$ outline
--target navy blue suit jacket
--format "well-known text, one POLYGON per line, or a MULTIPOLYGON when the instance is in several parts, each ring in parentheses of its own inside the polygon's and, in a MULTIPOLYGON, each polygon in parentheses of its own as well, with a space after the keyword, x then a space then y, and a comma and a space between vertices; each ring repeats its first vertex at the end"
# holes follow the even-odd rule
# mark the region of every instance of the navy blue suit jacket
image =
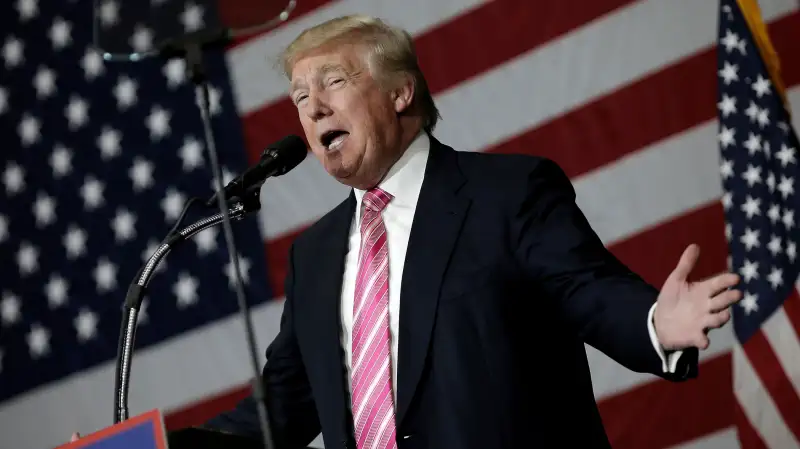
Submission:
MULTIPOLYGON (((659 292, 628 269, 607 251, 577 206, 571 182, 554 162, 538 157, 457 152, 432 138, 430 154, 410 236, 401 289, 397 416, 399 448, 470 449, 540 447, 610 447, 594 398, 584 341, 633 371, 652 373, 676 382, 696 376, 697 350, 685 351, 676 375, 665 375, 648 335, 646 318, 659 292)), ((295 239, 290 253, 284 309, 279 333, 269 347, 263 375, 273 435, 280 448, 304 447, 322 430, 326 449, 355 447, 340 337, 339 307, 347 240, 355 205, 353 194, 295 239)), ((240 434, 258 433, 256 409, 249 398, 233 410, 210 421, 208 426, 240 434)))

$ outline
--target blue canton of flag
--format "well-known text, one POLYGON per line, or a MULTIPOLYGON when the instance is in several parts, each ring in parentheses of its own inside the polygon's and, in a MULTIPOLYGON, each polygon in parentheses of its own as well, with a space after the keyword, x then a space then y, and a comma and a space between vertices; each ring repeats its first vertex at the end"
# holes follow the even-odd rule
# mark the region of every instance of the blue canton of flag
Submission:
POLYGON ((729 244, 731 266, 742 278, 743 300, 733 308, 733 323, 737 339, 742 343, 747 341, 791 294, 800 271, 797 245, 800 235, 798 229, 800 199, 795 189, 800 170, 797 157, 798 139, 791 127, 790 117, 745 19, 735 1, 722 0, 719 20, 718 71, 719 81, 718 104, 719 132, 718 137, 721 154, 721 174, 724 192, 722 199, 726 220, 725 234, 729 244))
MULTIPOLYGON (((115 358, 122 304, 129 283, 172 226, 189 198, 211 196, 213 183, 194 94, 180 60, 106 63, 93 46, 93 2, 50 2, 19 0, 0 5, 0 130, 0 285, 0 402, 115 358)), ((221 230, 213 227, 171 253, 151 283, 140 318, 136 349, 153 345, 232 314, 238 310, 232 283, 233 278, 221 230)), ((216 14, 211 2, 130 2, 128 7, 162 9, 158 24, 130 21, 138 15, 124 9, 119 1, 99 1, 98 25, 126 35, 132 47, 143 50, 174 34, 214 23, 216 14)), ((232 97, 223 51, 207 56, 206 63, 213 88, 211 111, 226 182, 247 165, 239 118, 232 97)), ((249 303, 254 304, 269 300, 263 244, 256 217, 233 223, 249 303)), ((185 224, 217 210, 190 212, 185 224)))

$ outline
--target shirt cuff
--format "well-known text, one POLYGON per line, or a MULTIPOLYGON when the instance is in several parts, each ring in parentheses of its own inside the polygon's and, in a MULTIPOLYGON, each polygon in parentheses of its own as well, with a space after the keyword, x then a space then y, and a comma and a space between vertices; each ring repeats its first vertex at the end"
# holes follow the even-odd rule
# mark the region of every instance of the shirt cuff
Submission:
POLYGON ((664 349, 659 342, 656 334, 653 320, 655 309, 657 304, 655 302, 651 307, 647 319, 648 330, 651 342, 654 348, 662 362, 662 370, 666 373, 674 374, 676 370, 679 359, 683 352, 682 350, 672 351, 668 356, 665 352, 664 349))

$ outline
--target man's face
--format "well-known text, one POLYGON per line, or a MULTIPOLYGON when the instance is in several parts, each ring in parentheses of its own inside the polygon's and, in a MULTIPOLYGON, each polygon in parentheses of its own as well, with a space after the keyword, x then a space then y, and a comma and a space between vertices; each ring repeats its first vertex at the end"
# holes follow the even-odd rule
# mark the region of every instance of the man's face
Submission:
POLYGON ((298 110, 300 120, 312 151, 322 164, 326 171, 342 183, 356 188, 367 189, 377 184, 384 175, 399 151, 400 129, 396 108, 401 106, 390 91, 382 88, 370 72, 361 46, 340 44, 312 52, 296 62, 291 72, 292 84, 290 95, 298 110))

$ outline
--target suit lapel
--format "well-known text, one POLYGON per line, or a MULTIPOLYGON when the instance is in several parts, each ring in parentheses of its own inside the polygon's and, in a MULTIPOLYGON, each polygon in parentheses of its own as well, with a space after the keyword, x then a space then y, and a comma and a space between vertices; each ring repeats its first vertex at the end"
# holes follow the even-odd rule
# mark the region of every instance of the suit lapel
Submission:
POLYGON ((340 343, 341 339, 341 326, 340 319, 341 293, 349 233, 356 201, 352 191, 350 197, 338 206, 329 217, 329 223, 322 232, 324 236, 319 245, 319 257, 315 258, 316 265, 314 270, 317 275, 315 293, 317 299, 316 306, 301 312, 311 314, 311 321, 317 331, 314 351, 316 363, 309 368, 326 371, 327 387, 316 393, 325 396, 324 400, 319 402, 330 404, 337 413, 341 413, 340 421, 344 427, 345 436, 350 433, 352 419, 348 411, 346 392, 348 387, 345 377, 344 356, 340 343))
POLYGON ((398 369, 398 389, 397 422, 399 426, 409 407, 421 376, 428 351, 438 303, 440 285, 469 204, 468 199, 456 195, 465 180, 458 168, 455 151, 431 138, 430 154, 411 230, 401 285, 401 292, 398 369))

